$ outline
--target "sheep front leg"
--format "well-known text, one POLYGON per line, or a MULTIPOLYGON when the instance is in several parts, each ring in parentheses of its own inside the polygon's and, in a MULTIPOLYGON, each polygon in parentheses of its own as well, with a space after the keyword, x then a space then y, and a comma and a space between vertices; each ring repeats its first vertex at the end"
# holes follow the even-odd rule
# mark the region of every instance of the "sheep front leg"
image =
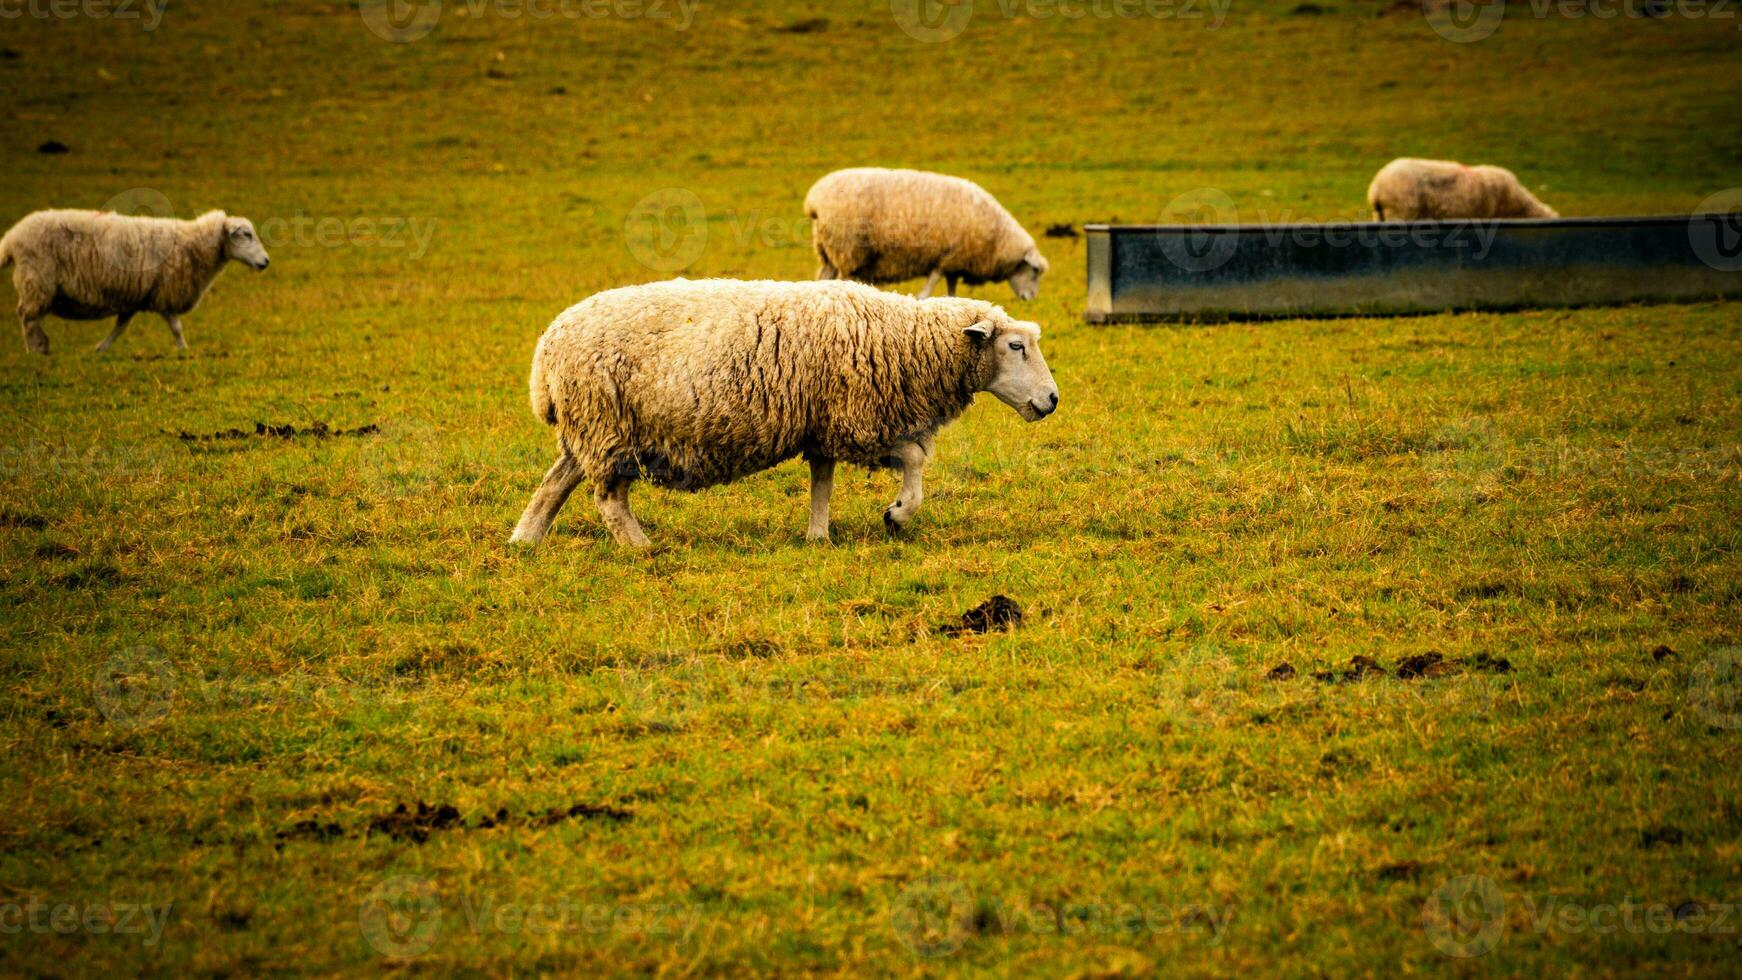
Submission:
POLYGON ((835 460, 812 459, 810 463, 811 475, 811 506, 807 541, 826 542, 830 540, 830 505, 834 480, 835 460))
POLYGON ((954 275, 947 276, 948 295, 953 298, 957 296, 959 277, 954 275))
POLYGON ((171 332, 178 350, 185 351, 189 348, 184 337, 182 324, 179 316, 165 314, 164 318, 171 332))
POLYGON ((934 294, 943 277, 941 270, 933 270, 928 279, 927 283, 917 298, 921 300, 925 300, 931 298, 934 294))
POLYGON ((628 499, 631 480, 621 479, 596 494, 596 501, 604 522, 616 541, 623 546, 636 549, 650 548, 651 543, 629 507, 628 499))
POLYGON ((927 458, 926 450, 916 442, 905 442, 896 451, 903 473, 903 484, 897 500, 885 511, 884 518, 887 531, 892 534, 904 528, 919 512, 923 498, 923 468, 927 458))
POLYGON ((117 317, 116 323, 111 333, 96 346, 96 353, 106 352, 116 340, 124 334, 135 314, 131 313, 123 313, 117 317))
POLYGON ((584 477, 579 465, 565 452, 547 474, 522 516, 511 539, 511 544, 537 544, 547 536, 557 515, 584 477))
POLYGON ((50 353, 49 339, 41 327, 41 316, 33 317, 26 316, 22 318, 22 325, 23 337, 28 351, 45 356, 50 353))

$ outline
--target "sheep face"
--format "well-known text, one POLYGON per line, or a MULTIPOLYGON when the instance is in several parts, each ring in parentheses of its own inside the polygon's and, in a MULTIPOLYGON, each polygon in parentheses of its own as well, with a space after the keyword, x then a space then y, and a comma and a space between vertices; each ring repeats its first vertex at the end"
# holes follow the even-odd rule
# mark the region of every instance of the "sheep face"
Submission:
POLYGON ((965 329, 971 341, 982 349, 985 383, 982 389, 994 395, 1030 422, 1037 422, 1053 414, 1059 406, 1059 391, 1039 346, 1040 330, 1036 324, 1020 322, 997 324, 990 321, 982 321, 965 329))
POLYGON ((242 218, 228 218, 225 222, 224 237, 225 258, 240 262, 258 270, 264 270, 270 265, 270 259, 251 222, 242 218))
POLYGON ((1030 250, 1016 271, 1008 280, 1018 298, 1024 301, 1032 301, 1038 297, 1040 280, 1049 270, 1049 262, 1036 250, 1030 250))

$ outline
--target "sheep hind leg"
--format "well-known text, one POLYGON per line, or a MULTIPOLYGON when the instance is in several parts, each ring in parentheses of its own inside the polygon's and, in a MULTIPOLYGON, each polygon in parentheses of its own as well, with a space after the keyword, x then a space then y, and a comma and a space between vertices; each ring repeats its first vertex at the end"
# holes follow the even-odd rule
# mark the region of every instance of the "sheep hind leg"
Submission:
POLYGON ((97 353, 106 352, 125 332, 134 316, 132 313, 125 313, 117 317, 115 326, 109 335, 97 345, 95 349, 97 353))
POLYGON ((921 300, 926 300, 932 297, 935 293, 942 279, 942 271, 934 270, 930 275, 926 284, 917 298, 921 300))
POLYGON ((41 316, 23 316, 22 321, 22 333, 27 350, 33 353, 47 356, 50 352, 50 345, 48 337, 41 327, 41 316))
POLYGON ((895 453, 900 462, 903 474, 902 488, 897 499, 884 513, 885 529, 892 534, 902 529, 918 515, 923 499, 923 470, 927 457, 926 449, 916 442, 906 442, 895 453))
POLYGON ((511 544, 538 544, 548 535, 557 514, 584 478, 580 466, 565 452, 547 474, 522 516, 511 539, 511 544))
POLYGON ((596 502, 604 522, 616 541, 622 546, 637 549, 649 548, 651 543, 630 509, 628 500, 631 480, 618 480, 596 494, 596 502))
POLYGON ((813 542, 826 542, 830 540, 830 505, 834 480, 835 460, 814 459, 810 461, 811 477, 811 506, 807 540, 813 542))
POLYGON ((952 298, 957 296, 959 277, 952 275, 947 277, 947 285, 948 295, 952 298))
POLYGON ((165 315, 164 318, 171 332, 178 350, 183 351, 188 350, 188 345, 185 340, 182 324, 179 316, 165 315))

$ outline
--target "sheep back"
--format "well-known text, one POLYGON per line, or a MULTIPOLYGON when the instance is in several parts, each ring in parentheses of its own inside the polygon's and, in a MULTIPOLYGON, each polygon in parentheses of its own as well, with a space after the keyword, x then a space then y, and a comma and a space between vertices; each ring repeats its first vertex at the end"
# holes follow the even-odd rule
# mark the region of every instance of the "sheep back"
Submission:
POLYGON ((21 308, 74 320, 99 319, 124 313, 147 312, 181 315, 194 310, 224 264, 223 241, 225 214, 215 211, 193 221, 125 216, 106 212, 58 210, 33 213, 20 221, 0 242, 0 253, 15 265, 21 308))
POLYGON ((1367 193, 1370 205, 1389 219, 1404 220, 1530 218, 1558 217, 1557 213, 1533 196, 1510 170, 1495 166, 1469 166, 1453 161, 1402 158, 1389 164, 1376 175, 1367 193))
POLYGON ((816 249, 846 277, 876 284, 889 284, 926 276, 936 269, 972 284, 1001 281, 1015 274, 1028 254, 1037 247, 1033 238, 991 194, 969 180, 919 171, 863 168, 839 171, 825 177, 813 187, 806 199, 806 211, 815 223, 816 249))

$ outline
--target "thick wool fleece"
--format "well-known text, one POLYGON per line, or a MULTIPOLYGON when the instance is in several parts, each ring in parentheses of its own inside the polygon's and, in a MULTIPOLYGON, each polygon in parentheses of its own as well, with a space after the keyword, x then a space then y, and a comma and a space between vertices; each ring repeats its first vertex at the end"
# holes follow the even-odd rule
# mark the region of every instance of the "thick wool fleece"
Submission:
POLYGON ((33 213, 20 221, 0 241, 0 268, 13 263, 21 317, 32 319, 47 314, 70 320, 101 319, 128 313, 186 314, 196 307, 226 263, 224 247, 226 214, 214 211, 192 221, 124 216, 105 212, 58 210, 33 213))
POLYGON ((1005 280, 1017 273, 1026 257, 1037 249, 1035 240, 991 194, 968 180, 919 171, 864 168, 839 171, 821 179, 807 195, 806 212, 815 223, 814 242, 818 255, 844 278, 876 284, 891 284, 927 276, 936 270, 974 285, 1005 280))
POLYGON ((1537 199, 1510 170, 1493 166, 1466 166, 1457 162, 1403 158, 1386 165, 1375 177, 1368 191, 1368 202, 1379 220, 1435 220, 1523 218, 1557 218, 1560 214, 1537 199))
POLYGON ((691 492, 731 481, 799 456, 885 466, 897 442, 928 437, 963 413, 994 370, 988 345, 975 346, 963 330, 981 321, 1007 326, 1013 320, 993 304, 963 299, 919 301, 848 282, 675 281, 602 292, 561 314, 539 342, 531 378, 532 407, 539 419, 557 427, 565 449, 597 491, 636 477, 691 492))

